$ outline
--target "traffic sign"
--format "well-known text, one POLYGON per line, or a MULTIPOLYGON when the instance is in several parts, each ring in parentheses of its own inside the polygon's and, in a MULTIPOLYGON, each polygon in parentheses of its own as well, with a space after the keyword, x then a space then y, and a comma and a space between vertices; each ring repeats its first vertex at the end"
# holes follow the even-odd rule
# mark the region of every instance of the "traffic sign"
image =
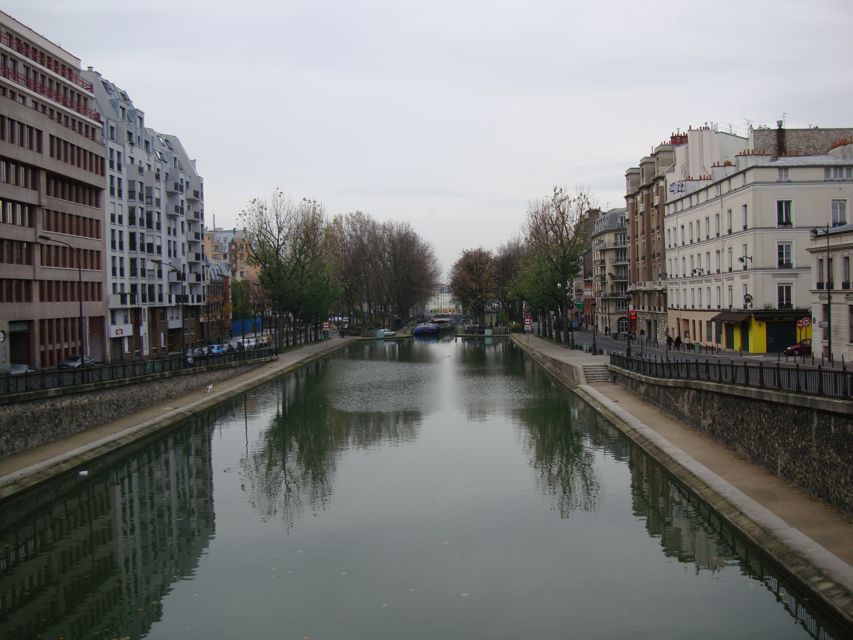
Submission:
POLYGON ((806 317, 801 320, 802 326, 804 328, 810 326, 812 320, 808 317, 806 317))

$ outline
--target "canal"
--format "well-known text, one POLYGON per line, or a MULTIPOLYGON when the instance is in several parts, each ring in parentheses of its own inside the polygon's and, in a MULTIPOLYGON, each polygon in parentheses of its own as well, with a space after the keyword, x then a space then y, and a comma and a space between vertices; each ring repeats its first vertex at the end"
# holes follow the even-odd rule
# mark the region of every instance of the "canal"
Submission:
POLYGON ((778 574, 769 562, 601 417, 550 378, 509 342, 480 341, 355 343, 333 358, 312 364, 127 450, 0 506, 0 635, 4 640, 118 638, 408 638, 841 638, 841 630, 778 574))

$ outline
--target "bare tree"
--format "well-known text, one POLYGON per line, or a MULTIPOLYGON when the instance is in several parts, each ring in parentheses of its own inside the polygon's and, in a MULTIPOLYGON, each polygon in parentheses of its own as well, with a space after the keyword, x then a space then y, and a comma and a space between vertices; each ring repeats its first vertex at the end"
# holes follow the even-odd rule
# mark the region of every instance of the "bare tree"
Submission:
POLYGON ((451 270, 451 280, 450 285, 454 295, 462 304, 466 314, 470 312, 476 316, 479 323, 484 324, 484 315, 485 307, 495 296, 494 258, 490 252, 481 248, 462 251, 462 255, 454 264, 451 270))
POLYGON ((548 263, 559 279, 553 285, 559 289, 560 301, 559 308, 562 344, 568 344, 569 313, 568 308, 570 298, 569 289, 578 269, 578 258, 587 250, 589 242, 588 226, 590 222, 591 199, 589 193, 578 190, 575 195, 569 195, 560 187, 555 187, 552 194, 546 198, 529 203, 525 232, 527 241, 536 254, 548 263))

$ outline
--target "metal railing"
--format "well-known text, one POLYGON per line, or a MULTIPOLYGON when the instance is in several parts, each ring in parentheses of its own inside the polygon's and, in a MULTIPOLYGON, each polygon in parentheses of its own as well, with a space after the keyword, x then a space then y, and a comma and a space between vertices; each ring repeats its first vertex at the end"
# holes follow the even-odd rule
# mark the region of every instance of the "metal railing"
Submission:
POLYGON ((264 348, 188 357, 173 356, 161 358, 149 358, 74 369, 47 369, 26 373, 0 376, 0 396, 40 391, 84 385, 124 380, 177 371, 185 371, 202 366, 246 363, 271 357, 276 355, 276 350, 273 346, 264 348))
POLYGON ((781 391, 832 398, 853 399, 853 371, 846 371, 846 365, 842 365, 841 369, 819 366, 813 367, 796 364, 792 366, 778 362, 771 364, 742 362, 706 359, 671 359, 657 356, 643 357, 612 352, 610 356, 610 365, 650 377, 666 379, 708 381, 716 383, 781 391))

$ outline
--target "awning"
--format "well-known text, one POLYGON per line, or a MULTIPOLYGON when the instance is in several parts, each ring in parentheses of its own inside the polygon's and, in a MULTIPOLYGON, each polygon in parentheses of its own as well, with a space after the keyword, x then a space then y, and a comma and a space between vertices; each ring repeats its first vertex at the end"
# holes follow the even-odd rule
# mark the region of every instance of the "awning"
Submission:
POLYGON ((711 318, 711 321, 718 321, 732 323, 739 323, 748 320, 752 313, 747 311, 737 312, 739 311, 724 311, 717 314, 711 318))

